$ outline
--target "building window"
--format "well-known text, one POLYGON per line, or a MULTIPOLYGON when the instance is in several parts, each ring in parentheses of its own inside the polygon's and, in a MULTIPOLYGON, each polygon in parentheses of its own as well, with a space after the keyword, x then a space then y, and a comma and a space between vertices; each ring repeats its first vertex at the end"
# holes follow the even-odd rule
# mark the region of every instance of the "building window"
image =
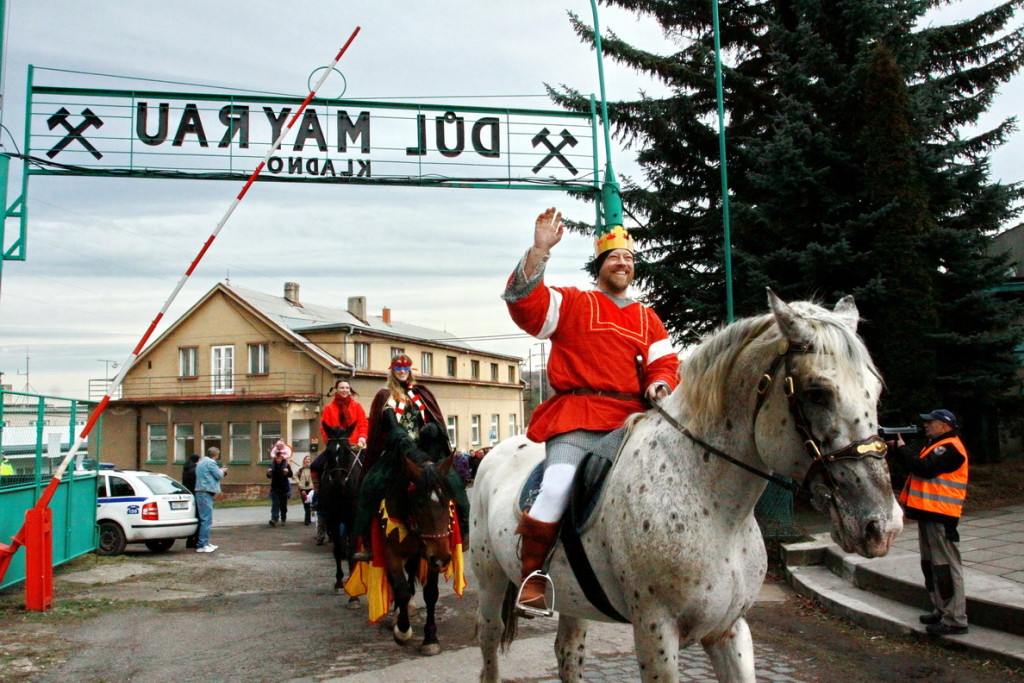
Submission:
POLYGON ((167 458, 167 424, 148 424, 148 441, 147 462, 166 462, 167 458))
POLYGON ((518 435, 517 424, 517 415, 513 413, 514 414, 509 414, 508 427, 508 436, 510 437, 518 435))
POLYGON ((281 431, 281 422, 259 422, 260 455, 259 458, 261 462, 269 462, 270 458, 269 453, 271 447, 275 444, 277 440, 282 438, 281 431))
POLYGON ((433 373, 432 367, 433 355, 431 352, 421 352, 421 360, 420 375, 432 375, 433 373))
POLYGON ((251 456, 251 423, 232 423, 229 425, 230 441, 230 446, 229 461, 233 463, 246 463, 250 462, 251 456))
POLYGON ((354 357, 353 362, 355 369, 365 370, 369 368, 370 352, 370 344, 363 342, 356 342, 354 345, 354 357))
POLYGON ((195 444, 195 435, 194 424, 176 424, 174 429, 175 435, 175 441, 174 458, 176 463, 184 463, 191 454, 196 453, 195 444))
POLYGON ((480 415, 471 415, 471 439, 472 445, 480 445, 480 415))
POLYGON ((211 346, 211 390, 213 394, 233 394, 233 346, 228 345, 224 346, 211 346))
POLYGON ((248 345, 249 374, 269 374, 269 343, 261 343, 248 345))
POLYGON ((389 362, 397 356, 405 354, 405 349, 400 347, 391 347, 390 351, 390 355, 389 362))
POLYGON ((492 414, 489 436, 490 445, 493 445, 499 441, 500 437, 499 428, 500 416, 497 414, 492 414))
POLYGON ((198 349, 195 347, 188 347, 184 348, 179 348, 179 377, 197 377, 198 357, 198 349))
POLYGON ((447 376, 453 378, 457 377, 457 358, 453 356, 446 356, 447 376))
POLYGON ((458 420, 457 416, 450 416, 447 417, 447 429, 449 442, 453 447, 457 446, 458 440, 458 420))
POLYGON ((203 423, 201 427, 203 446, 203 453, 207 452, 208 448, 213 447, 223 450, 222 445, 222 425, 219 423, 203 423))
POLYGON ((516 383, 516 365, 508 365, 508 383, 512 384, 516 383))
POLYGON ((499 382, 499 367, 497 363, 491 363, 490 368, 491 382, 499 382))
POLYGON ((471 360, 471 379, 476 380, 480 380, 480 362, 477 360, 471 360))

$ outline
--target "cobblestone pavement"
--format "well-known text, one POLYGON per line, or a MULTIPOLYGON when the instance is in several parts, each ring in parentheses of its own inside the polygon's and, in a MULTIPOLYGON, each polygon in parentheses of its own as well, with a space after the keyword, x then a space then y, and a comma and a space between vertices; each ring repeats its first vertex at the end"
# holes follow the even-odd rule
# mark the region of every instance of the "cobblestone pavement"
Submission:
MULTIPOLYGON (((803 680, 796 676, 798 671, 811 665, 805 660, 788 658, 767 647, 759 647, 756 643, 754 648, 757 664, 757 682, 798 683, 803 680)), ((637 662, 633 654, 602 657, 595 657, 588 660, 588 668, 583 677, 585 681, 605 681, 617 683, 640 683, 641 679, 637 662)), ((699 683, 717 683, 709 658, 699 646, 691 646, 679 652, 679 665, 680 681, 699 683)), ((560 683, 557 676, 553 678, 519 679, 536 683, 560 683)))

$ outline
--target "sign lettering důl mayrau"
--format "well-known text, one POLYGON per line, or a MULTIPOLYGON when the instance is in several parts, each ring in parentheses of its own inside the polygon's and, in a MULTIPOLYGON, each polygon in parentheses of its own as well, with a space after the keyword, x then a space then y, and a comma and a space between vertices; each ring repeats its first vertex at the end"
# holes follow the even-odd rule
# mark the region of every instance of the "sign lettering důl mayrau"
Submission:
MULTIPOLYGON (((442 186, 580 189, 596 187, 596 120, 591 113, 365 101, 314 99, 288 132, 275 154, 270 157, 260 179, 273 181, 344 182, 442 186)), ((30 174, 243 179, 251 174, 302 103, 297 97, 33 87, 29 117, 30 174)))

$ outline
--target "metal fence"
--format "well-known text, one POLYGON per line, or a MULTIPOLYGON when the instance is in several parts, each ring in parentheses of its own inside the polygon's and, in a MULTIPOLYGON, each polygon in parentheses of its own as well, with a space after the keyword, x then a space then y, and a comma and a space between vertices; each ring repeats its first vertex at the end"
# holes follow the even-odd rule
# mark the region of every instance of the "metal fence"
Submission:
MULTIPOLYGON (((0 390, 0 538, 6 543, 21 530, 27 510, 33 507, 74 442, 95 404, 79 400, 0 390)), ((57 565, 95 549, 96 471, 99 459, 102 425, 102 417, 89 437, 88 449, 84 446, 64 475, 50 505, 53 515, 53 564, 57 565)), ((25 550, 19 550, 14 556, 6 573, 0 580, 0 589, 21 581, 25 578, 25 550)))
MULTIPOLYGON (((264 374, 229 373, 225 374, 200 374, 188 376, 147 376, 143 374, 127 376, 111 398, 137 399, 142 398, 254 398, 262 396, 291 395, 320 395, 316 375, 309 373, 272 372, 264 374)), ((101 400, 109 386, 109 380, 89 380, 89 397, 93 400, 101 400)))

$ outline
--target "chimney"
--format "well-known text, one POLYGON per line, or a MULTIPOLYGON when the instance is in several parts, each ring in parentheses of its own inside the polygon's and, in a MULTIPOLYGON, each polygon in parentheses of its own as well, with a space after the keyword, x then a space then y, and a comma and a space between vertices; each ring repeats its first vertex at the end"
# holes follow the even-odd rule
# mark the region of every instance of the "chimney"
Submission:
POLYGON ((294 282, 286 282, 284 286, 284 298, 290 303, 297 306, 301 305, 299 299, 299 284, 294 282))
POLYGON ((359 296, 357 297, 348 297, 347 309, 349 313, 361 321, 366 321, 366 296, 359 296))
POLYGON ((391 309, 385 306, 382 310, 382 319, 385 324, 391 324, 391 309))

